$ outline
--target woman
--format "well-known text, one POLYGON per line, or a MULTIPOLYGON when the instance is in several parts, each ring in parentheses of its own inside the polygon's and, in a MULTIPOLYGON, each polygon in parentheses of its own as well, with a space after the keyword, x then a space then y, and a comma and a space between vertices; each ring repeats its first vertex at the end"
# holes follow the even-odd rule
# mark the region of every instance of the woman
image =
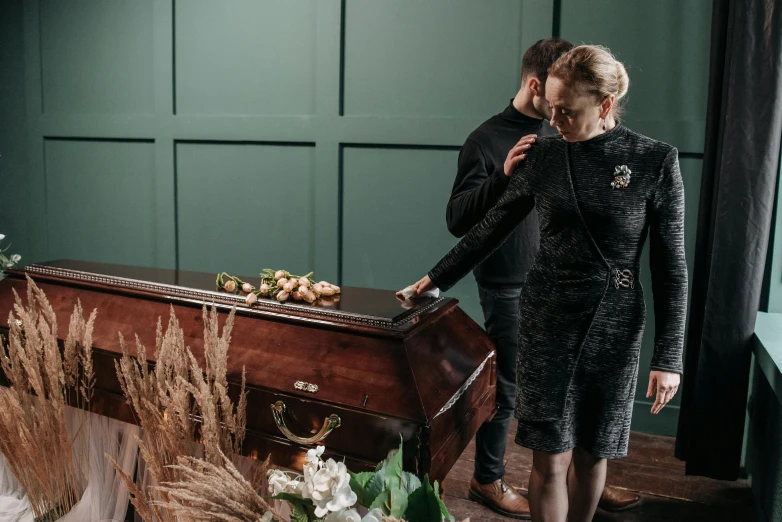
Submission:
POLYGON ((684 192, 675 148, 628 130, 619 123, 620 101, 626 94, 629 81, 624 67, 602 46, 578 46, 561 57, 551 68, 544 92, 553 112, 551 123, 562 137, 524 139, 509 153, 507 162, 518 165, 500 202, 415 287, 417 295, 435 287, 446 291, 496 248, 534 206, 540 218, 540 249, 521 294, 516 413, 519 420, 516 443, 534 450, 529 494, 533 521, 591 521, 605 483, 606 459, 626 457, 646 307, 638 275, 642 248, 649 234, 653 294, 655 305, 655 344, 647 396, 657 395, 652 411, 655 415, 675 394, 679 384, 686 308, 687 279, 683 240, 684 192))

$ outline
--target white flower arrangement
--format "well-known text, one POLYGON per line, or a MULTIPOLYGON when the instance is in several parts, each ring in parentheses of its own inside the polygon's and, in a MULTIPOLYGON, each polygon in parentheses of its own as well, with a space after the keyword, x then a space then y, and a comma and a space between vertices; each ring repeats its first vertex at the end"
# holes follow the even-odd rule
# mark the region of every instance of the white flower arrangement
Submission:
MULTIPOLYGON (((21 260, 21 256, 17 254, 6 256, 5 253, 10 248, 10 244, 7 248, 0 248, 0 272, 4 269, 8 268, 12 268, 21 260)), ((6 236, 4 234, 0 234, 0 243, 4 240, 6 236)))
POLYGON ((402 470, 402 444, 398 449, 390 452, 388 458, 379 464, 374 472, 351 473, 343 462, 337 463, 333 459, 323 460, 324 445, 308 450, 301 474, 279 470, 272 470, 267 473, 269 491, 275 499, 288 501, 292 508, 291 522, 383 522, 389 520, 416 522, 454 522, 439 496, 439 486, 436 481, 433 489, 427 477, 422 481, 412 474, 402 470), (368 513, 362 517, 355 507, 357 504, 369 509, 368 513))
MULTIPOLYGON (((317 448, 308 450, 303 470, 303 475, 291 479, 286 472, 279 470, 272 470, 268 476, 270 492, 277 496, 283 493, 299 496, 303 499, 308 499, 312 501, 315 516, 320 518, 337 513, 343 512, 354 505, 357 500, 357 495, 350 489, 350 477, 344 463, 338 463, 331 459, 323 461, 321 457, 325 449, 324 445, 317 448)), ((344 520, 339 518, 333 518, 329 520, 344 520)))

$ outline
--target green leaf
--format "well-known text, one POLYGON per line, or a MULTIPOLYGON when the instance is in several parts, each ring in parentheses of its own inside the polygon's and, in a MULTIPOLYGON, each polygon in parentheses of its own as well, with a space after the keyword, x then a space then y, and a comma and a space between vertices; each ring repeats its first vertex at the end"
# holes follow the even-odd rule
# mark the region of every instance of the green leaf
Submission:
MULTIPOLYGON (((450 522, 455 522, 454 517, 448 512, 447 508, 444 503, 440 497, 439 488, 439 483, 435 480, 434 487, 434 495, 439 505, 441 513, 443 520, 446 520, 450 522)), ((427 481, 428 483, 428 476, 427 481)))
POLYGON ((293 509, 290 516, 291 522, 309 522, 309 518, 306 512, 298 505, 293 505, 293 509))
POLYGON ((375 476, 375 472, 362 472, 357 474, 349 471, 350 477, 350 488, 357 494, 357 502, 361 505, 367 507, 373 502, 377 495, 376 494, 372 495, 368 492, 367 486, 371 479, 375 476))
POLYGON ((367 498, 374 500, 385 488, 385 467, 381 467, 368 482, 365 488, 367 493, 367 498))
POLYGON ((291 522, 308 522, 311 520, 316 520, 317 518, 314 511, 314 505, 311 499, 305 499, 297 495, 286 493, 281 493, 270 498, 276 500, 283 500, 289 502, 292 508, 291 522), (295 518, 299 512, 299 518, 295 518))
POLYGON ((422 484, 419 478, 413 474, 409 472, 403 471, 402 476, 401 489, 410 494, 420 488, 422 484))
POLYGON ((404 515, 407 522, 442 522, 443 518, 438 494, 431 487, 427 474, 422 485, 410 495, 407 509, 404 515))
POLYGON ((354 478, 356 483, 363 487, 365 487, 367 484, 375 474, 374 472, 368 472, 354 473, 349 471, 352 480, 354 478))
POLYGON ((398 450, 393 450, 389 452, 387 459, 387 463, 384 480, 387 489, 402 489, 402 440, 400 435, 400 444, 398 450))
POLYGON ((395 488, 393 489, 387 489, 381 492, 373 502, 370 507, 370 511, 373 509, 378 508, 386 515, 396 518, 401 518, 407 509, 408 503, 408 495, 400 489, 395 488))

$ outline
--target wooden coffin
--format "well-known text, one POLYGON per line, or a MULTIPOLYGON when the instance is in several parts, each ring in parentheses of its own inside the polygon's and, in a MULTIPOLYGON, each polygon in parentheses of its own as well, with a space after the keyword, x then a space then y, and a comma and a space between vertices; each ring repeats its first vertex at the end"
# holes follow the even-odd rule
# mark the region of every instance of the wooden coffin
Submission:
MULTIPOLYGON (((201 305, 215 303, 224 318, 232 306, 238 306, 228 363, 228 381, 240 384, 242 367, 246 367, 248 391, 247 434, 242 451, 249 456, 264 458, 271 452, 274 464, 299 470, 309 445, 301 440, 316 436, 330 417, 338 425, 321 441, 330 456, 344 458, 351 470, 371 469, 404 439, 405 468, 421 476, 428 473, 433 481, 443 479, 482 423, 494 413, 496 370, 493 346, 483 330, 449 298, 424 298, 406 309, 390 291, 345 287, 338 299, 324 300, 313 305, 262 300, 252 307, 245 306, 244 297, 215 291, 215 274, 144 268, 75 261, 58 261, 11 270, 0 283, 0 327, 6 328, 15 289, 23 298, 26 291, 25 274, 29 274, 45 292, 57 314, 60 340, 65 338, 72 308, 79 298, 86 312, 98 308, 94 339, 96 386, 91 408, 98 413, 130 422, 135 420, 121 393, 113 362, 120 356, 119 333, 130 340, 137 334, 150 355, 154 347, 156 323, 161 316, 165 324, 172 305, 195 357, 203 357, 201 305)), ((245 279, 257 285, 257 278, 245 279)))

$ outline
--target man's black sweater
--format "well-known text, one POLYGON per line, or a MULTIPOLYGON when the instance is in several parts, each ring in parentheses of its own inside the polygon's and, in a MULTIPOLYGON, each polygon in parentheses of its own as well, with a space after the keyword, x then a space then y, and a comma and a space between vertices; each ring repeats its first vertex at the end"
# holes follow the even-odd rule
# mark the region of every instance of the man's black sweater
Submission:
MULTIPOLYGON (((454 236, 461 237, 480 221, 497 202, 511 179, 504 174, 504 163, 510 149, 526 134, 536 134, 540 136, 557 134, 544 120, 529 117, 517 111, 512 102, 502 113, 490 118, 469 135, 459 154, 457 175, 448 204, 446 216, 448 229, 454 236)), ((537 253, 539 245, 538 216, 533 210, 509 236, 503 245, 473 270, 478 283, 483 287, 519 286, 523 283, 537 253)))

